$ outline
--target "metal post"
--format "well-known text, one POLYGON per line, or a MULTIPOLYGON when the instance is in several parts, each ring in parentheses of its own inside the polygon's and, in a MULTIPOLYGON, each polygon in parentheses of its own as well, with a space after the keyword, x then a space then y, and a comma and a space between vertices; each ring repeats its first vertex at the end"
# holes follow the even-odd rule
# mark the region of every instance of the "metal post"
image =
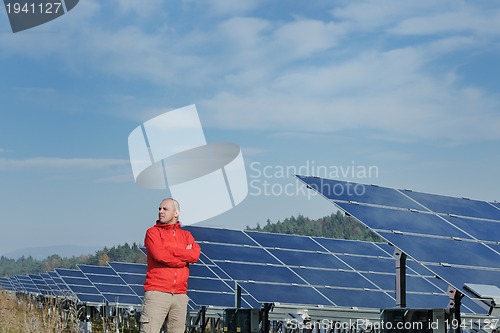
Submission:
POLYGON ((454 322, 458 323, 455 328, 455 332, 457 333, 461 333, 461 299, 462 299, 464 295, 458 290, 451 286, 448 287, 448 292, 450 296, 450 301, 448 307, 450 314, 453 314, 453 318, 452 318, 454 322))
POLYGON ((270 331, 269 312, 272 308, 273 303, 264 303, 262 311, 262 323, 261 327, 262 329, 261 333, 269 333, 270 331))
POLYGON ((394 256, 396 260, 396 282, 395 280, 396 286, 395 285, 396 292, 396 306, 401 308, 405 308, 406 306, 406 254, 401 251, 396 249, 394 253, 394 256))
POLYGON ((237 309, 241 308, 241 287, 236 281, 235 283, 235 308, 237 309))

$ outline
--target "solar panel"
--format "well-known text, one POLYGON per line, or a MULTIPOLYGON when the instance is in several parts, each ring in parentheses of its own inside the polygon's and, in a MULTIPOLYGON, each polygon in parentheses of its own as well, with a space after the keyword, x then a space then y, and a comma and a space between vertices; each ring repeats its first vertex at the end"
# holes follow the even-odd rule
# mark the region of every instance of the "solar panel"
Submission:
POLYGON ((61 279, 74 294, 80 302, 98 305, 106 304, 106 300, 103 296, 98 290, 90 281, 81 270, 66 269, 56 268, 55 271, 61 279))
POLYGON ((30 274, 27 276, 29 276, 35 285, 42 295, 47 296, 53 296, 53 294, 49 286, 40 274, 30 274))
POLYGON ((261 304, 266 303, 280 303, 297 304, 320 305, 328 305, 332 306, 336 305, 316 289, 310 286, 287 284, 275 284, 252 282, 241 282, 240 285, 261 304))
MULTIPOLYGON (((464 285, 468 283, 488 284, 494 286, 500 286, 500 205, 495 203, 423 193, 406 190, 399 190, 311 177, 298 176, 302 181, 334 203, 342 210, 370 228, 411 257, 427 270, 438 276, 448 284, 473 298, 472 294, 465 290, 464 285), (357 192, 352 191, 356 187, 357 192), (380 199, 375 197, 381 195, 380 199)), ((464 304, 470 311, 484 311, 466 298, 464 304)), ((417 274, 426 274, 411 261, 406 264, 417 274)), ((420 284, 422 280, 411 286, 415 290, 427 289, 420 284)), ((443 289, 442 284, 431 280, 439 289, 443 289)), ((407 300, 416 299, 416 294, 407 300)))
POLYGON ((500 211, 487 202, 462 198, 458 198, 446 196, 404 190, 401 192, 413 199, 431 211, 444 214, 453 214, 461 216, 481 218, 500 221, 500 211))
POLYGON ((14 287, 8 278, 6 278, 0 277, 0 289, 3 289, 9 291, 15 291, 14 287))
POLYGON ((395 207, 409 209, 418 209, 422 210, 423 208, 412 200, 395 190, 390 188, 386 188, 373 185, 366 185, 336 180, 314 177, 296 176, 301 180, 310 188, 315 190, 329 199, 348 202, 358 202, 368 204, 395 207))
POLYGON ((16 292, 23 292, 23 293, 27 292, 17 278, 17 276, 12 276, 14 277, 10 277, 9 280, 13 286, 16 292))
POLYGON ((59 290, 60 295, 62 296, 73 293, 72 292, 69 288, 55 271, 49 271, 47 273, 54 282, 59 290))
POLYGON ((109 262, 108 265, 116 272, 135 294, 143 301, 144 293, 144 285, 147 268, 146 264, 133 263, 115 262, 109 262))
POLYGON ((28 275, 17 275, 16 277, 19 282, 22 286, 23 290, 28 293, 37 294, 41 294, 40 290, 39 290, 28 275))
POLYGON ((106 300, 109 304, 117 306, 138 306, 142 305, 142 301, 139 297, 111 267, 88 265, 77 265, 78 267, 106 300))
MULTIPOLYGON (((217 277, 238 283, 249 296, 258 303, 273 303, 312 304, 325 306, 386 307, 395 307, 395 269, 394 248, 386 244, 359 241, 341 240, 305 236, 273 234, 249 231, 230 231, 226 235, 226 230, 192 226, 187 228, 197 238, 202 250, 201 261, 206 267, 195 265, 202 271, 210 266, 209 272, 201 272, 214 278, 214 272, 218 272, 217 277), (234 235, 234 239, 245 240, 243 245, 231 240, 234 235), (359 295, 367 295, 364 303, 359 295)), ((419 270, 408 268, 410 276, 408 292, 413 294, 409 301, 419 302, 425 298, 442 301, 439 307, 444 307, 450 302, 445 285, 427 270, 423 269, 427 276, 422 275, 419 270)), ((415 262, 408 260, 411 265, 415 262)))
POLYGON ((55 282, 50 276, 47 272, 40 274, 41 278, 42 277, 49 288, 52 295, 57 296, 61 296, 61 293, 59 288, 55 282))
POLYGON ((342 209, 349 212, 353 216, 369 225, 374 230, 397 231, 410 233, 414 233, 438 236, 450 237, 471 238, 463 232, 451 225, 447 221, 436 215, 425 213, 421 213, 417 212, 374 207, 339 202, 337 205, 342 209))

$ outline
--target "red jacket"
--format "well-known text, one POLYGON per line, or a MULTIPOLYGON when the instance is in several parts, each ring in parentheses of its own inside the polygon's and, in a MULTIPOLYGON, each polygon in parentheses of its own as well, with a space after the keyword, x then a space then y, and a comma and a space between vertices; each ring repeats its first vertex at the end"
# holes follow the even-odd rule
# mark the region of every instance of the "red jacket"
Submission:
POLYGON ((181 223, 171 224, 164 224, 157 221, 155 225, 147 230, 144 243, 147 250, 147 270, 144 290, 149 291, 153 290, 158 291, 179 294, 186 294, 188 284, 189 270, 189 264, 195 263, 198 259, 200 254, 200 247, 195 241, 191 233, 180 228, 181 223), (192 249, 186 249, 187 245, 192 245, 192 249))

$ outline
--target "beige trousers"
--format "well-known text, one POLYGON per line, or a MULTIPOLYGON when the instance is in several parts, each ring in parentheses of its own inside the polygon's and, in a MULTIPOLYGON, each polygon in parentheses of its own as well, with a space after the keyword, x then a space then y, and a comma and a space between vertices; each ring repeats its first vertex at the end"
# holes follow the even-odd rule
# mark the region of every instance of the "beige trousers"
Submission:
POLYGON ((143 306, 140 321, 140 333, 159 333, 162 326, 166 318, 167 327, 166 332, 171 333, 184 333, 186 323, 188 298, 186 294, 173 294, 156 291, 145 291, 143 306))

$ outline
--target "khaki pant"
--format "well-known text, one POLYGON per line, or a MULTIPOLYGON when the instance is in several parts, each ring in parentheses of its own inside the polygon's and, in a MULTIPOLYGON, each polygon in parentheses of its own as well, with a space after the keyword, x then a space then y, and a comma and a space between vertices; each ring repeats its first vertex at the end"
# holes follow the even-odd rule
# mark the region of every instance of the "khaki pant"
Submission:
POLYGON ((167 329, 167 333, 183 333, 185 330, 188 298, 186 294, 173 294, 155 291, 146 291, 144 297, 144 301, 140 321, 140 333, 159 333, 166 317, 167 329))

